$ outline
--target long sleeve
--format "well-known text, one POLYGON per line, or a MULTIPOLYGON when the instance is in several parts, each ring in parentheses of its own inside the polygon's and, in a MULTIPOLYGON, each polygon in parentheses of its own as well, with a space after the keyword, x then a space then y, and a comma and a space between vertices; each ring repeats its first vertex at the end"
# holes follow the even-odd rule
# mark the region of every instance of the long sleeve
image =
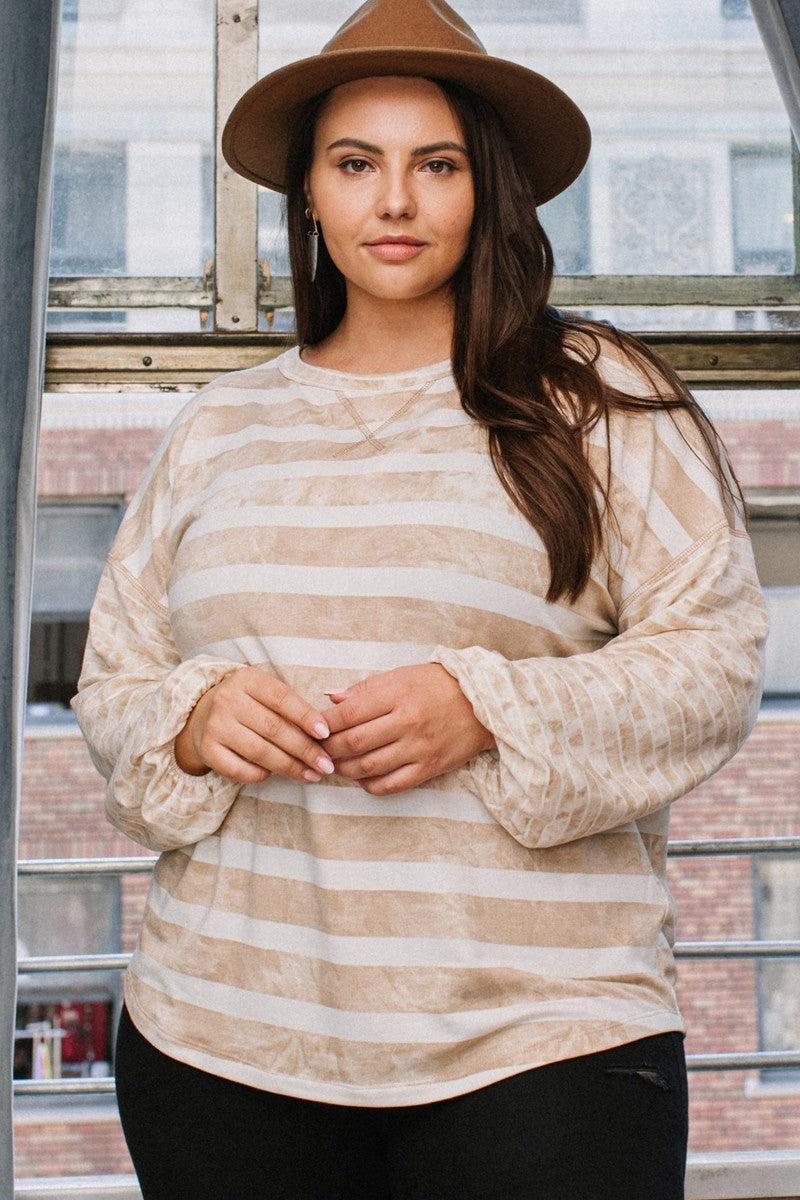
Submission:
POLYGON ((622 536, 611 577, 618 597, 617 633, 599 649, 560 657, 538 656, 514 661, 480 645, 455 648, 437 644, 429 660, 439 662, 456 678, 481 723, 493 733, 498 749, 483 752, 460 770, 461 780, 519 842, 528 847, 549 847, 621 826, 658 810, 712 775, 734 755, 755 724, 762 691, 768 617, 754 562, 751 542, 739 515, 725 516, 718 487, 681 446, 663 411, 655 417, 635 417, 633 446, 617 443, 616 465, 622 536))
POLYGON ((108 782, 105 805, 108 820, 135 841, 157 852, 194 843, 218 829, 242 785, 212 770, 196 777, 181 770, 174 757, 174 741, 200 696, 241 663, 200 653, 182 662, 172 637, 168 610, 161 598, 165 592, 170 559, 171 459, 184 435, 188 405, 170 427, 127 508, 99 582, 89 619, 89 631, 76 695, 70 701, 95 766, 108 782))

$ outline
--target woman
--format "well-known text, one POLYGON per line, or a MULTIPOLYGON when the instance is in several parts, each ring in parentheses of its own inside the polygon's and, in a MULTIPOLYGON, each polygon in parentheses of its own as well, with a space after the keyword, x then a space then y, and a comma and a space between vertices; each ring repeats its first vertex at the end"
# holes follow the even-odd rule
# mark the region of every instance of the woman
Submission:
POLYGON ((222 140, 227 161, 244 176, 286 192, 298 343, 255 367, 215 378, 176 416, 127 510, 99 585, 74 709, 107 786, 108 819, 142 845, 159 851, 137 948, 126 972, 114 1067, 120 1118, 144 1197, 288 1197, 293 1200, 495 1198, 670 1200, 683 1195, 688 1121, 683 1019, 675 995, 674 910, 664 873, 670 804, 729 760, 752 728, 760 698, 767 619, 735 476, 716 433, 674 371, 640 341, 606 324, 568 317, 547 304, 554 257, 534 210, 578 175, 589 151, 588 126, 568 97, 536 73, 489 56, 461 17, 440 0, 368 0, 318 55, 261 79, 234 107, 222 140), (399 235, 417 240, 413 249, 376 244, 399 235))

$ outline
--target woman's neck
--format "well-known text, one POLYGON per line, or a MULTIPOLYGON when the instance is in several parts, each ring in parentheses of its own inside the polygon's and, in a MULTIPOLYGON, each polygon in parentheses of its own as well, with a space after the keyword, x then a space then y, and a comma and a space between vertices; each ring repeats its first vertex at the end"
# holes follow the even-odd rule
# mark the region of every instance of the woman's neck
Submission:
POLYGON ((356 348, 336 347, 329 338, 302 350, 301 359, 309 364, 342 372, 366 375, 396 373, 413 370, 448 359, 451 352, 450 345, 417 349, 412 347, 387 347, 382 352, 366 351, 363 345, 356 348))
POLYGON ((450 358, 454 318, 453 299, 434 294, 418 303, 411 314, 406 305, 401 312, 396 304, 380 306, 374 303, 366 304, 360 294, 349 288, 347 307, 339 325, 325 338, 304 350, 301 357, 310 364, 355 374, 384 374, 409 371, 450 358))

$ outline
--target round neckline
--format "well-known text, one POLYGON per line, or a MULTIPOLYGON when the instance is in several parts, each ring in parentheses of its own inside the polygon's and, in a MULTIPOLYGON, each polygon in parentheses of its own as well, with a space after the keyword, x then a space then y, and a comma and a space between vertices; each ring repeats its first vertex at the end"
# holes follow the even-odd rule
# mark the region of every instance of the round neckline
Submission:
POLYGON ((452 363, 449 357, 440 361, 403 371, 367 375, 342 371, 309 363, 300 357, 300 344, 296 343, 272 361, 286 377, 293 380, 331 388, 349 388, 359 391, 387 392, 416 387, 439 376, 444 377, 452 373, 452 363))

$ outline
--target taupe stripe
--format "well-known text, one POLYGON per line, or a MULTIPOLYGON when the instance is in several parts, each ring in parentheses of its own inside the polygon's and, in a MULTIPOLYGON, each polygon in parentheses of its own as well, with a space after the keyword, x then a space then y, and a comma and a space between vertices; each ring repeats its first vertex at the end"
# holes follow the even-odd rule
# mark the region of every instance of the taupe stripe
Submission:
POLYGON ((260 875, 256 887, 251 872, 239 868, 219 867, 192 859, 183 851, 177 851, 158 860, 153 871, 158 884, 177 899, 259 919, 306 925, 339 936, 387 936, 460 938, 523 945, 594 947, 619 945, 652 946, 655 929, 659 928, 660 907, 642 903, 561 901, 543 903, 464 894, 428 893, 411 890, 397 894, 376 891, 321 889, 311 882, 260 875))
POLYGON ((543 850, 525 848, 497 823, 489 825, 431 817, 413 818, 374 815, 369 817, 308 812, 303 808, 241 794, 220 829, 220 836, 234 836, 252 844, 302 850, 312 846, 321 857, 368 861, 454 862, 479 867, 491 862, 494 867, 530 872, 605 874, 610 873, 650 874, 650 863, 645 863, 637 834, 609 832, 598 836, 591 845, 585 840, 543 850))
MULTIPOLYGON (((633 988, 643 1003, 664 1003, 667 993, 663 986, 653 991, 650 981, 657 973, 656 951, 628 948, 582 952, 556 950, 556 957, 586 968, 585 977, 572 973, 561 979, 555 969, 539 973, 501 965, 488 946, 483 966, 470 963, 461 967, 445 963, 430 967, 419 962, 404 966, 381 962, 371 965, 344 963, 304 953, 305 945, 297 953, 241 943, 237 939, 196 931, 188 946, 184 927, 162 919, 149 907, 142 925, 140 951, 164 967, 193 976, 202 962, 202 978, 248 991, 304 1001, 313 996, 321 1004, 355 1012, 455 1013, 480 1009, 499 1009, 544 999, 571 1001, 578 996, 602 996, 612 973, 620 989, 633 988)), ((441 959, 458 958, 457 948, 443 947, 441 959)), ((214 922, 223 930, 228 922, 214 922)))
MULTIPOLYGON (((318 527, 238 528, 235 522, 227 528, 210 532, 195 541, 190 554, 184 554, 186 580, 191 581, 194 563, 204 572, 212 568, 249 567, 274 568, 275 587, 286 566, 302 568, 298 576, 301 585, 308 576, 322 571, 317 561, 320 543, 335 537, 336 568, 367 568, 375 572, 378 561, 382 572, 391 571, 395 579, 403 579, 412 567, 424 572, 442 566, 442 538, 448 538, 447 558, 449 563, 480 564, 480 579, 495 582, 499 595, 516 588, 527 595, 534 591, 535 581, 540 580, 543 595, 549 568, 546 552, 501 536, 495 537, 484 531, 448 526, 446 530, 433 524, 429 513, 427 527, 411 522, 401 532, 393 531, 391 543, 387 544, 387 528, 376 520, 373 526, 347 529, 329 525, 321 514, 318 527)), ((583 615, 589 628, 597 628, 601 589, 598 581, 592 578, 573 612, 583 615)), ((395 521, 403 521, 403 512, 396 513, 395 521)), ((602 631, 605 636, 615 631, 610 627, 602 631)), ((531 604, 531 620, 536 612, 531 604)))
POLYGON ((227 566, 199 567, 169 585, 168 593, 170 610, 176 615, 183 607, 212 599, 216 602, 230 595, 269 595, 292 599, 315 594, 325 597, 338 597, 346 602, 359 597, 381 603, 385 600, 394 603, 448 605, 457 613, 461 608, 476 609, 482 616, 525 621, 531 624, 544 624, 549 620, 563 637, 570 637, 589 648, 605 643, 615 630, 609 628, 601 630, 574 610, 547 602, 540 594, 487 580, 456 569, 444 573, 439 567, 360 566, 286 566, 282 564, 230 562, 227 566))
MULTIPOLYGON (((385 642, 387 628, 391 628, 396 639, 433 647, 446 623, 466 644, 480 644, 488 616, 478 608, 468 608, 460 604, 420 599, 412 601, 403 596, 351 596, 286 594, 252 591, 239 594, 230 591, 224 598, 224 609, 217 597, 191 602, 173 615, 173 627, 180 645, 186 647, 186 655, 202 652, 225 630, 237 635, 260 636, 267 642, 277 628, 288 637, 307 637, 310 629, 320 641, 349 639, 352 667, 344 676, 337 668, 335 678, 320 674, 322 687, 347 685, 362 677, 358 655, 361 642, 385 642)), ((535 646, 538 654, 560 657, 588 647, 572 638, 521 619, 492 613, 498 635, 517 657, 527 657, 535 646)), ((275 664, 272 672, 291 680, 292 664, 275 664)))

